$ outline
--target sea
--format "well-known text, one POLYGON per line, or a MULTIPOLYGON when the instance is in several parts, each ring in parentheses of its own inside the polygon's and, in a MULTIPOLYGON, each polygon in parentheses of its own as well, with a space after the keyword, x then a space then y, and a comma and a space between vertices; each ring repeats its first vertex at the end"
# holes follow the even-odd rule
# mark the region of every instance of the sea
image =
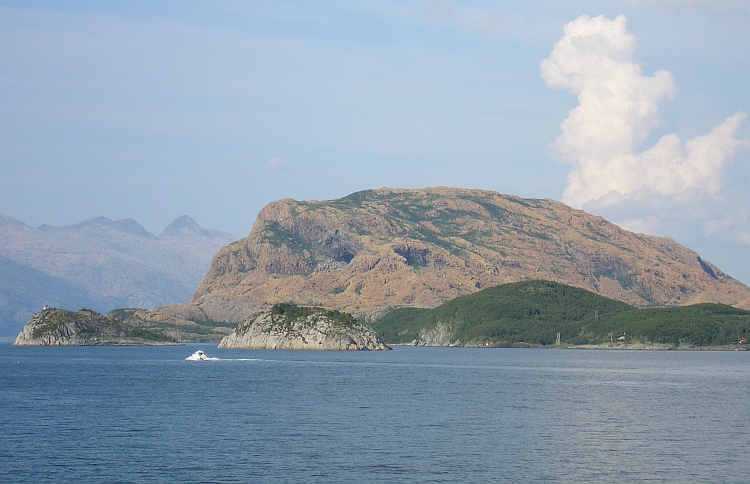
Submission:
POLYGON ((622 483, 645 482, 682 483, 750 483, 750 391, 750 352, 599 350, 399 347, 387 352, 335 352, 220 350, 210 345, 146 347, 17 347, 0 343, 0 483, 521 483, 622 483), (199 348, 218 361, 191 362, 184 359, 199 348))

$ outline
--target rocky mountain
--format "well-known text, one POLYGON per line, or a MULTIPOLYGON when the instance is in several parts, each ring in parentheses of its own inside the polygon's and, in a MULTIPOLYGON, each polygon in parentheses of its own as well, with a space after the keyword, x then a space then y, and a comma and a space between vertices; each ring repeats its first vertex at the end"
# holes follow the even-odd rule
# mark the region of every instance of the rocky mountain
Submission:
POLYGON ((45 225, 35 228, 0 214, 0 335, 16 335, 28 318, 45 305, 69 309, 89 308, 102 312, 121 307, 151 308, 177 302, 187 302, 209 269, 211 258, 219 248, 234 240, 234 236, 216 231, 204 230, 191 217, 183 216, 170 223, 159 236, 153 235, 132 219, 114 220, 101 217, 88 220, 76 225, 56 227, 45 225))
POLYGON ((490 286, 526 280, 549 280, 581 288, 639 307, 716 302, 750 309, 750 289, 695 253, 670 239, 631 233, 605 220, 549 199, 525 199, 489 191, 448 188, 433 188, 417 190, 387 189, 361 191, 340 199, 325 201, 277 200, 261 210, 249 236, 222 248, 213 259, 209 272, 190 302, 214 320, 238 322, 274 304, 289 301, 308 306, 323 306, 349 312, 360 318, 374 320, 391 308, 403 306, 431 307, 490 286))
POLYGON ((389 350, 386 345, 370 326, 357 320, 348 314, 321 308, 302 307, 287 303, 274 305, 270 311, 260 313, 238 324, 232 333, 222 339, 219 348, 237 348, 258 349, 348 351, 367 350, 389 350))

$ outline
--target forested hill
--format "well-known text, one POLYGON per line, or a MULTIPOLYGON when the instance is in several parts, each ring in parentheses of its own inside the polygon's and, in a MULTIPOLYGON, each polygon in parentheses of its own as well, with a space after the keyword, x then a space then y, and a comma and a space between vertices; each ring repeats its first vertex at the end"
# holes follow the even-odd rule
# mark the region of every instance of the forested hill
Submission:
POLYGON ((558 333, 563 344, 598 344, 611 341, 624 334, 625 343, 644 342, 665 344, 706 346, 736 344, 739 338, 750 334, 750 312, 720 304, 703 304, 681 307, 639 309, 585 290, 549 281, 527 281, 493 287, 470 295, 457 298, 433 309, 402 308, 392 311, 373 324, 373 328, 390 344, 501 346, 518 344, 551 345, 556 343, 558 333))

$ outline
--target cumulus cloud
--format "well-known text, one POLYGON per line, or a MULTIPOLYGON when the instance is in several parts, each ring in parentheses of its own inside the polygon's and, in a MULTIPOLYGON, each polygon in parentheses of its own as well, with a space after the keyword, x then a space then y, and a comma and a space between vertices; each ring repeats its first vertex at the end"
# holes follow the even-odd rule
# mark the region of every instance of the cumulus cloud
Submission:
POLYGON ((612 20, 602 16, 582 16, 566 25, 563 36, 555 45, 549 57, 540 63, 541 75, 549 87, 568 91, 577 97, 579 104, 561 125, 562 133, 551 146, 553 155, 572 164, 563 198, 564 202, 581 209, 586 203, 604 207, 650 196, 678 201, 682 197, 717 195, 720 191, 725 167, 740 147, 747 146, 749 142, 736 139, 734 135, 746 118, 746 113, 737 112, 705 135, 682 142, 676 134, 663 135, 651 148, 642 146, 660 121, 659 103, 674 99, 678 91, 673 75, 665 70, 658 71, 652 76, 645 75, 640 65, 635 61, 636 39, 627 29, 627 19, 621 15, 612 20))

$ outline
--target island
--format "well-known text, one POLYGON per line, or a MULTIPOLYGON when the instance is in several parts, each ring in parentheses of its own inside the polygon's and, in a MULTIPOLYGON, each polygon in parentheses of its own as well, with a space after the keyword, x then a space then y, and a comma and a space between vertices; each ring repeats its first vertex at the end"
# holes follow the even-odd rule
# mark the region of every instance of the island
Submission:
POLYGON ((91 346, 114 345, 154 345, 179 344, 175 338, 163 333, 126 323, 89 309, 83 309, 75 312, 63 309, 45 308, 31 317, 15 340, 14 345, 19 346, 91 346))
POLYGON ((368 350, 386 350, 390 349, 370 326, 356 319, 350 314, 318 307, 297 306, 291 303, 277 303, 270 310, 261 312, 239 323, 233 332, 222 339, 218 347, 225 348, 292 350, 341 350, 345 351, 368 350))

